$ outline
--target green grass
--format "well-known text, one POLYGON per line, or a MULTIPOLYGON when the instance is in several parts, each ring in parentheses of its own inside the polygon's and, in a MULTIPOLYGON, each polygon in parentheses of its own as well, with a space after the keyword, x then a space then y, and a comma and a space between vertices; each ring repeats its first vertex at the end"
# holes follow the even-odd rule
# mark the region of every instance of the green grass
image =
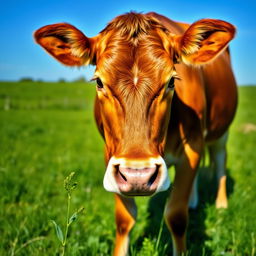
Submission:
MULTIPOLYGON (((85 211, 70 228, 67 255, 111 255, 115 234, 113 194, 104 191, 102 184, 104 172, 103 142, 96 128, 93 117, 93 96, 96 90, 92 84, 67 83, 12 83, 0 82, 0 89, 0 255, 59 255, 59 244, 56 240, 53 226, 50 220, 54 219, 60 225, 65 225, 66 198, 63 189, 63 180, 73 170, 79 183, 72 199, 72 212, 81 206, 85 206, 85 211)), ((256 159, 255 155, 256 135, 255 127, 256 123, 256 87, 240 87, 239 109, 234 123, 231 128, 229 141, 228 176, 229 209, 216 211, 214 204, 216 185, 213 178, 209 179, 209 169, 201 168, 200 202, 199 209, 191 212, 188 236, 188 255, 245 255, 256 256, 256 248, 256 159)), ((138 221, 131 235, 131 255, 164 255, 171 252, 170 237, 165 225, 161 228, 162 209, 168 193, 164 192, 152 198, 137 198, 139 210, 138 221)))

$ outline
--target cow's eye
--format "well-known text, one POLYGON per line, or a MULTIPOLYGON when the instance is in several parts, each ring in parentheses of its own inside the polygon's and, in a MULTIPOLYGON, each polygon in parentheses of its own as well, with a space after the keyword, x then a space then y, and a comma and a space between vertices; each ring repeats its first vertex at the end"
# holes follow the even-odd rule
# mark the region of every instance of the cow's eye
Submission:
POLYGON ((169 82, 167 87, 169 87, 167 88, 173 90, 175 86, 174 84, 175 80, 175 79, 176 78, 172 77, 169 82))
POLYGON ((102 82, 100 78, 98 78, 96 79, 97 85, 98 90, 99 89, 103 89, 104 87, 102 82))

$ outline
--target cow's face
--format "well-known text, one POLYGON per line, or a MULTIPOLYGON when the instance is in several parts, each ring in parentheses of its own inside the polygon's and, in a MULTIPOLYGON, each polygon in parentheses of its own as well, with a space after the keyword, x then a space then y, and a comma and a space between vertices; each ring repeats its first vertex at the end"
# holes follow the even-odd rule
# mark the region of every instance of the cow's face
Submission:
POLYGON ((165 143, 170 114, 171 101, 174 91, 175 80, 178 76, 175 71, 174 62, 181 61, 192 64, 202 64, 214 58, 227 44, 232 39, 234 32, 233 26, 223 21, 209 20, 204 20, 194 23, 183 35, 179 36, 173 34, 152 18, 145 15, 131 13, 115 18, 98 36, 89 39, 73 26, 66 24, 50 25, 42 28, 35 33, 35 38, 47 51, 64 64, 72 66, 79 66, 90 63, 96 64, 95 79, 97 83, 96 116, 98 124, 103 134, 106 144, 106 157, 108 164, 104 179, 104 187, 110 191, 130 196, 137 195, 151 195, 157 192, 165 190, 169 187, 169 180, 167 170, 163 157, 165 143))

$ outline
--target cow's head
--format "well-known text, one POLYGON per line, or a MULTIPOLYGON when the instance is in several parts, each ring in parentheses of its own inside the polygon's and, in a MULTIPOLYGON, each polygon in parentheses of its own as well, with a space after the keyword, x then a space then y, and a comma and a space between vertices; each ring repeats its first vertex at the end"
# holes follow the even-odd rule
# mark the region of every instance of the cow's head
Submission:
POLYGON ((108 164, 104 179, 104 186, 106 190, 127 195, 151 195, 157 192, 165 190, 169 187, 169 181, 167 169, 163 158, 165 142, 170 115, 170 110, 174 89, 175 79, 179 77, 175 70, 175 63, 182 61, 191 65, 201 65, 215 58, 227 45, 234 35, 235 30, 232 25, 223 21, 207 19, 201 20, 191 25, 183 35, 176 35, 169 31, 155 19, 144 14, 129 13, 116 18, 96 37, 88 38, 80 31, 71 25, 63 23, 45 26, 35 32, 35 40, 49 53, 59 61, 68 66, 80 66, 90 64, 96 65, 94 78, 97 83, 96 115, 98 125, 104 137, 106 144, 106 158, 108 164))

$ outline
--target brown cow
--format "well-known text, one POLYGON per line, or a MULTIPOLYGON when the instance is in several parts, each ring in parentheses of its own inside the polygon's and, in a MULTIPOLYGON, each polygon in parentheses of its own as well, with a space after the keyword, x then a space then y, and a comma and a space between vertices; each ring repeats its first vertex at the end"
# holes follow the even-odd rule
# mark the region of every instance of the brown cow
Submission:
POLYGON ((220 20, 204 19, 189 25, 172 21, 165 17, 155 13, 141 14, 132 12, 115 18, 103 31, 93 38, 88 38, 80 31, 71 25, 63 23, 45 26, 35 32, 35 40, 58 60, 67 66, 97 65, 94 78, 97 82, 95 108, 96 121, 100 132, 104 138, 106 145, 105 155, 107 167, 104 179, 104 189, 115 193, 116 205, 116 220, 117 228, 114 255, 126 255, 128 248, 129 233, 135 223, 136 215, 136 207, 133 197, 141 195, 148 196, 167 189, 170 184, 166 165, 174 164, 176 173, 169 200, 166 205, 164 214, 167 225, 171 232, 174 246, 174 255, 178 255, 186 249, 186 240, 185 236, 188 217, 188 205, 196 207, 198 199, 196 187, 196 171, 205 145, 209 146, 211 158, 216 170, 219 184, 216 202, 216 207, 227 207, 225 164, 226 156, 227 131, 235 113, 237 102, 237 92, 235 80, 232 72, 227 44, 234 37, 235 29, 231 24, 220 20))

